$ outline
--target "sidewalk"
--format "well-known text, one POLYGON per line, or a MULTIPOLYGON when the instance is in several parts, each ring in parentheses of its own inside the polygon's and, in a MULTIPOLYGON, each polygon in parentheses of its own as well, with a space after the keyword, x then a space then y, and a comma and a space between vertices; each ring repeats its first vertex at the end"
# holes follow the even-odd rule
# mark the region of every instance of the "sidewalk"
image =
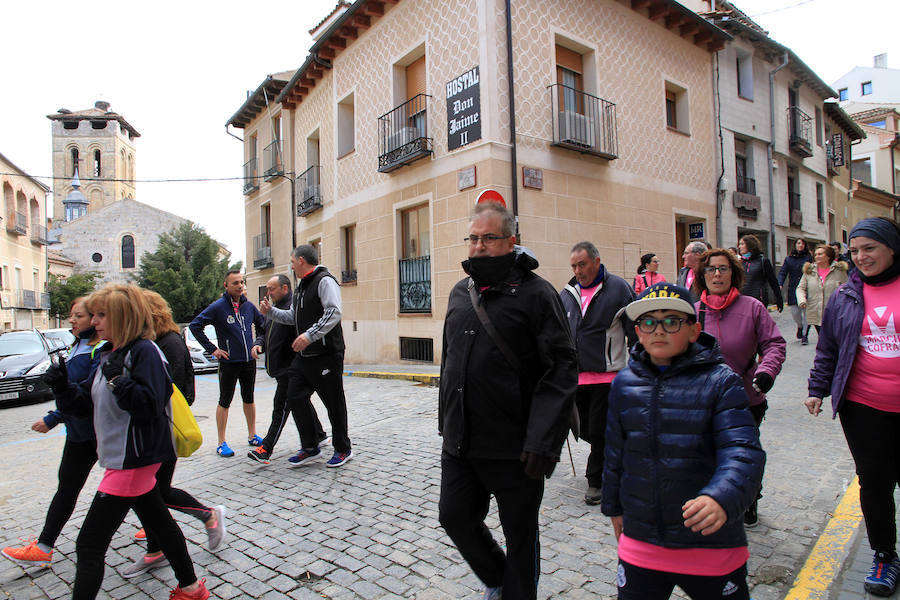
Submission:
POLYGON ((404 363, 402 364, 358 364, 344 365, 344 375, 346 376, 415 381, 433 386, 439 385, 440 366, 431 364, 404 363))

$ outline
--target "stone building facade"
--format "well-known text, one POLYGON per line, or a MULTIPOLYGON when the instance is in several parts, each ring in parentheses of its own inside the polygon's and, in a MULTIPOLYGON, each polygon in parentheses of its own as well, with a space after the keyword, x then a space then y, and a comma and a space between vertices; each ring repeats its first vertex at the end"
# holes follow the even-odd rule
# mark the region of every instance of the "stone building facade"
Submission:
MULTIPOLYGON (((295 219, 271 219, 273 247, 291 240, 320 246, 322 261, 343 281, 344 323, 348 362, 439 361, 443 320, 449 290, 461 278, 468 216, 477 196, 488 188, 498 191, 517 214, 521 242, 532 250, 542 263, 539 272, 560 288, 570 279, 569 250, 577 240, 593 240, 610 271, 632 278, 642 253, 653 251, 662 259, 662 271, 671 279, 679 266, 681 249, 689 239, 714 239, 716 180, 711 68, 713 55, 730 36, 680 4, 666 0, 624 3, 613 0, 579 0, 559 5, 531 0, 513 3, 511 15, 515 111, 514 163, 505 5, 501 0, 460 0, 451 12, 435 2, 359 0, 326 18, 307 59, 284 86, 273 107, 263 110, 259 101, 245 103, 227 124, 243 129, 246 163, 259 155, 254 150, 272 141, 275 114, 279 115, 285 171, 294 174, 294 200, 279 195, 279 215, 290 201, 295 219)), ((259 200, 283 181, 247 176, 248 256, 254 256, 254 238, 263 232, 259 200)), ((287 257, 277 253, 270 266, 248 272, 248 284, 258 287, 274 272, 286 272, 287 257)))

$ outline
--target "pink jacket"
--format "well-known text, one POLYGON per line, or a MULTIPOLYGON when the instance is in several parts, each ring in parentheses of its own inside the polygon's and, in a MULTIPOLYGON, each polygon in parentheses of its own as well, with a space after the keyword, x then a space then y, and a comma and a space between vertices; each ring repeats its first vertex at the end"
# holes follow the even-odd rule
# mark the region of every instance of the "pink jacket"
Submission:
MULTIPOLYGON (((742 377, 744 388, 751 406, 761 404, 765 399, 765 394, 756 391, 752 385, 753 378, 760 372, 767 372, 774 380, 779 373, 786 356, 786 343, 774 321, 763 304, 758 299, 742 295, 721 312, 705 306, 704 331, 717 339, 726 364, 742 377)), ((701 308, 699 301, 695 305, 699 321, 701 308)))
POLYGON ((634 288, 636 294, 640 294, 645 289, 657 283, 664 282, 666 281, 665 277, 661 274, 657 272, 655 273, 649 271, 645 271, 645 273, 636 276, 634 280, 634 288))

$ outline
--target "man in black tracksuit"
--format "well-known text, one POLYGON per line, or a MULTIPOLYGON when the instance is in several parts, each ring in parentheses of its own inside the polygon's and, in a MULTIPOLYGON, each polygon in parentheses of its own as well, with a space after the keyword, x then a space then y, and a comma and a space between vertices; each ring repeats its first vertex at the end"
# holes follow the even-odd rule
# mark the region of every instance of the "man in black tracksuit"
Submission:
POLYGON ((514 251, 514 221, 511 213, 497 203, 478 204, 469 224, 467 242, 469 258, 462 266, 471 277, 459 281, 450 293, 444 327, 439 400, 439 429, 443 437, 439 521, 467 562, 486 586, 485 599, 534 600, 539 572, 538 515, 544 488, 543 480, 552 473, 568 430, 577 379, 575 352, 558 295, 551 285, 532 271, 539 265, 531 254, 514 251), (506 542, 506 553, 498 546, 484 522, 492 494, 496 499, 506 542), (482 307, 496 333, 492 335, 476 313, 473 302, 482 307))
POLYGON ((604 461, 605 432, 607 420, 608 396, 612 382, 617 372, 626 366, 628 353, 627 337, 634 341, 633 328, 626 327, 625 308, 634 298, 633 289, 624 279, 608 272, 602 262, 596 247, 592 242, 583 241, 575 245, 571 252, 570 261, 575 275, 560 293, 578 357, 578 372, 577 405, 583 438, 590 443, 591 448, 585 473, 588 485, 585 495, 586 505, 600 504, 604 461))
MULTIPOLYGON (((287 404, 288 383, 288 369, 295 355, 291 345, 295 337, 293 326, 274 322, 271 318, 267 318, 262 330, 255 341, 251 352, 255 360, 261 354, 265 354, 265 365, 267 373, 276 380, 276 388, 273 400, 273 411, 270 425, 261 445, 248 452, 248 457, 264 464, 269 464, 269 459, 291 412, 287 404)), ((291 281, 287 276, 280 274, 269 279, 266 284, 268 300, 277 308, 289 310, 292 305, 291 281)), ((317 415, 313 411, 314 425, 323 440, 326 436, 317 415)), ((299 433, 300 425, 296 415, 293 416, 299 433)))
POLYGON ((291 466, 307 464, 311 458, 319 455, 320 431, 316 426, 318 422, 310 398, 315 391, 326 407, 331 425, 334 454, 325 465, 329 467, 340 467, 353 457, 348 433, 347 412, 342 378, 343 374, 344 342, 341 324, 341 299, 339 285, 328 269, 318 263, 318 253, 312 245, 301 245, 294 249, 291 256, 291 267, 298 279, 290 310, 275 309, 267 299, 261 303, 261 310, 275 322, 293 325, 296 337, 290 345, 295 354, 289 367, 288 401, 299 427, 302 448, 296 455, 288 459, 291 466))

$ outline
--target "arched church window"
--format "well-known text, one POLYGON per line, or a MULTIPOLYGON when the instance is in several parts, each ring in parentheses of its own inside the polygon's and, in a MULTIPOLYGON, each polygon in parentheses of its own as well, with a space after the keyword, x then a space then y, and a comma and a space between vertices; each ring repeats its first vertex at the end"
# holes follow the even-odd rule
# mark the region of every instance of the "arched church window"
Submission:
POLYGON ((94 150, 93 163, 93 177, 101 177, 101 150, 94 150))
POLYGON ((134 238, 130 235, 126 235, 122 238, 121 249, 122 269, 128 269, 135 268, 135 257, 134 238))

